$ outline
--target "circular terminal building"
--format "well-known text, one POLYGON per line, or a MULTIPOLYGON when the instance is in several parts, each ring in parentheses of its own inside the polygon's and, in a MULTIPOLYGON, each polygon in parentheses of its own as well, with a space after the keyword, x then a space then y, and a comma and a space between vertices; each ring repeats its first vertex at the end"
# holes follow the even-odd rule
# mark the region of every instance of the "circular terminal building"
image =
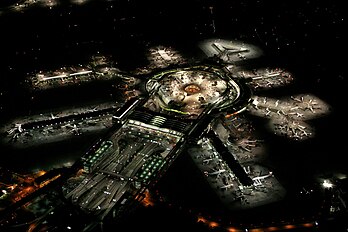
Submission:
MULTIPOLYGON (((222 122, 212 123, 218 114, 227 115, 236 114, 244 110, 251 101, 251 91, 241 82, 230 77, 224 70, 212 65, 201 65, 190 67, 166 70, 154 75, 145 84, 147 97, 132 98, 113 115, 117 120, 113 129, 103 142, 97 144, 82 157, 81 162, 84 172, 81 177, 73 178, 66 188, 64 196, 88 214, 92 214, 102 220, 111 217, 119 219, 134 206, 136 202, 143 198, 146 190, 152 188, 158 180, 168 169, 177 157, 188 147, 198 148, 187 152, 194 156, 196 151, 202 154, 206 152, 215 155, 214 161, 204 168, 212 168, 211 175, 219 175, 223 173, 230 178, 231 183, 219 182, 222 186, 236 186, 231 190, 231 196, 241 195, 253 187, 254 182, 239 163, 229 151, 224 142, 217 134, 214 125, 222 122), (208 144, 209 149, 201 148, 203 144, 208 144), (215 172, 214 168, 219 168, 215 172), (240 189, 245 189, 242 193, 240 189)), ((235 201, 237 198, 228 198, 235 201)), ((203 168, 201 172, 205 175, 203 168)))
POLYGON ((242 112, 250 102, 251 96, 251 91, 245 84, 237 80, 233 79, 221 69, 217 67, 201 65, 186 68, 167 70, 153 76, 146 84, 146 89, 150 95, 149 100, 146 104, 146 107, 155 112, 160 112, 193 119, 197 118, 203 111, 209 109, 209 113, 225 112, 228 114, 242 112))

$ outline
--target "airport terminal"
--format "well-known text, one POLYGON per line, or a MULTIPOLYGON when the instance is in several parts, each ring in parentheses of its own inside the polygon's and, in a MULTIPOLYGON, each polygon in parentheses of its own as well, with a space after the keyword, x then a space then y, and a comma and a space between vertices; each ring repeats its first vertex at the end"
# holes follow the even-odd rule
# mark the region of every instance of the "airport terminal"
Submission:
MULTIPOLYGON (((0 166, 0 231, 67 231, 106 232, 116 228, 134 230, 150 228, 154 231, 179 228, 194 231, 324 231, 347 215, 345 184, 346 173, 339 171, 328 174, 318 168, 314 172, 314 163, 319 153, 317 137, 323 137, 323 124, 334 112, 332 106, 317 93, 306 91, 294 73, 284 65, 267 57, 267 50, 247 40, 218 37, 209 35, 192 45, 188 39, 180 43, 140 42, 134 46, 123 42, 116 45, 123 47, 125 57, 116 52, 112 55, 101 52, 97 41, 75 42, 86 47, 96 43, 98 48, 95 54, 81 55, 81 61, 67 62, 25 72, 20 88, 27 100, 20 98, 12 108, 22 108, 24 113, 12 114, 1 126, 1 149, 7 157, 0 166), (161 222, 171 221, 164 227, 160 227, 161 222)), ((52 11, 67 4, 72 12, 89 1, 69 1, 72 5, 58 1, 33 1, 25 0, 0 8, 0 18, 19 13, 23 15, 38 8, 52 11)), ((209 21, 199 33, 212 29, 216 33, 214 6, 201 8, 209 13, 209 21)), ((111 11, 116 3, 107 0, 106 11, 111 11)), ((136 19, 119 16, 121 24, 136 19)), ((73 31, 79 27, 77 23, 68 27, 73 31)), ((4 95, 15 102, 5 90, 4 95)), ((137 36, 134 32, 127 39, 137 36)))

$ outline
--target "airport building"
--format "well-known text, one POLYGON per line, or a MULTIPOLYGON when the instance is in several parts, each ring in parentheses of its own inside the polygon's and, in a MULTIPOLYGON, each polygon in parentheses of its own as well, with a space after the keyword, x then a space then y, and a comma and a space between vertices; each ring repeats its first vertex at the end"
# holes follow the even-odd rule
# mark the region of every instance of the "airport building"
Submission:
MULTIPOLYGON (((68 181, 64 189, 65 197, 84 211, 95 216, 101 220, 111 215, 116 218, 132 208, 144 198, 144 192, 152 187, 186 147, 188 144, 193 145, 199 143, 202 138, 209 137, 218 152, 225 152, 218 144, 222 143, 217 136, 212 136, 210 130, 212 121, 220 114, 224 115, 232 109, 236 113, 243 111, 250 102, 251 96, 251 91, 246 91, 246 85, 229 77, 223 70, 213 66, 203 65, 191 67, 167 70, 153 76, 146 84, 147 95, 132 98, 116 111, 113 117, 115 124, 108 135, 97 143, 82 157, 81 162, 83 166, 83 174, 68 181)), ((247 186, 254 184, 241 167, 234 159, 233 166, 235 173, 241 179, 240 183, 247 186)))

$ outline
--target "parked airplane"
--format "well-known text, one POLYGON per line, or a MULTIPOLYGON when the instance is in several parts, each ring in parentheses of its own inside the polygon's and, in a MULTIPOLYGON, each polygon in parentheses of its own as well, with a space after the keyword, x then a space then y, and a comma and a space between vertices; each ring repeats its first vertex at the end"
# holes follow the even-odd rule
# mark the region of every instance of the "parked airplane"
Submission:
POLYGON ((6 132, 10 135, 14 133, 14 132, 21 133, 23 132, 23 129, 21 124, 19 123, 17 123, 13 126, 15 127, 11 129, 6 132))
POLYGON ((225 172, 227 170, 223 169, 219 169, 219 170, 211 172, 208 172, 208 175, 218 175, 219 177, 220 174, 225 172))
POLYGON ((203 164, 209 164, 211 161, 220 162, 222 161, 222 159, 216 158, 207 158, 209 159, 204 159, 203 162, 203 164))
POLYGON ((274 175, 273 174, 272 172, 269 172, 267 175, 259 176, 252 178, 252 180, 261 180, 274 175))
POLYGON ((66 127, 67 128, 71 129, 70 130, 70 132, 71 132, 75 135, 81 135, 80 129, 78 128, 76 124, 73 124, 71 127, 71 124, 67 124, 66 127))
POLYGON ((53 119, 57 118, 55 115, 54 116, 52 112, 51 115, 51 119, 53 119))
POLYGON ((290 96, 291 99, 295 101, 300 102, 302 103, 304 99, 302 95, 300 98, 295 98, 297 97, 290 96))
POLYGON ((227 189, 232 187, 233 185, 231 182, 230 184, 224 185, 219 188, 223 189, 227 189))

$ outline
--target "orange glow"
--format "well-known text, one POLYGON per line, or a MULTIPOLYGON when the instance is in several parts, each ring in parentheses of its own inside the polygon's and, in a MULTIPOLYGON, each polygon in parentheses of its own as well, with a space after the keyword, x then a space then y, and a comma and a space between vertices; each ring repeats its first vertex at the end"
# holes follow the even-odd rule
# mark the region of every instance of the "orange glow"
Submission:
POLYGON ((194 84, 191 84, 187 86, 184 88, 184 91, 191 95, 194 94, 195 94, 201 91, 201 89, 199 88, 200 87, 194 84))
POLYGON ((32 223, 32 225, 31 223, 27 231, 28 232, 32 232, 36 227, 37 226, 36 223, 32 223))
POLYGON ((145 197, 141 200, 143 201, 141 201, 143 205, 147 207, 148 206, 153 206, 154 204, 154 203, 149 191, 147 189, 145 192, 145 197))
POLYGON ((264 230, 263 229, 255 228, 256 229, 251 229, 248 231, 253 232, 263 232, 264 230))
POLYGON ((280 229, 276 227, 275 227, 269 227, 265 230, 268 231, 276 231, 280 229))
POLYGON ((17 184, 15 184, 10 186, 7 188, 11 190, 11 191, 15 189, 17 186, 17 184))
POLYGON ((79 169, 77 173, 77 176, 80 176, 85 173, 85 170, 83 169, 79 169))
POLYGON ((35 188, 31 186, 27 186, 29 187, 26 187, 22 189, 12 197, 12 200, 16 202, 20 200, 30 194, 35 190, 35 188))
POLYGON ((315 225, 312 223, 305 223, 304 222, 303 227, 313 227, 315 225))
POLYGON ((41 188, 53 181, 60 177, 62 175, 59 174, 57 175, 52 178, 48 180, 43 182, 44 183, 41 183, 39 187, 41 188))
POLYGON ((215 228, 219 226, 220 225, 216 222, 210 221, 212 222, 208 222, 210 223, 208 224, 210 228, 215 228))
POLYGON ((237 232, 241 231, 237 229, 232 227, 227 228, 227 231, 230 232, 237 232))
POLYGON ((199 216, 197 219, 197 222, 200 222, 207 223, 207 220, 203 217, 199 216))
POLYGON ((210 221, 201 216, 198 216, 197 221, 197 222, 201 222, 205 224, 209 227, 211 228, 215 228, 219 226, 219 223, 212 221, 210 221))
POLYGON ((233 116, 238 114, 238 112, 233 112, 235 113, 227 114, 225 117, 225 118, 229 118, 233 116))
POLYGON ((47 172, 43 170, 39 170, 41 171, 37 172, 37 176, 41 176, 45 174, 47 172))
POLYGON ((284 229, 292 229, 296 228, 295 225, 292 225, 288 224, 290 225, 286 225, 285 224, 284 229))

